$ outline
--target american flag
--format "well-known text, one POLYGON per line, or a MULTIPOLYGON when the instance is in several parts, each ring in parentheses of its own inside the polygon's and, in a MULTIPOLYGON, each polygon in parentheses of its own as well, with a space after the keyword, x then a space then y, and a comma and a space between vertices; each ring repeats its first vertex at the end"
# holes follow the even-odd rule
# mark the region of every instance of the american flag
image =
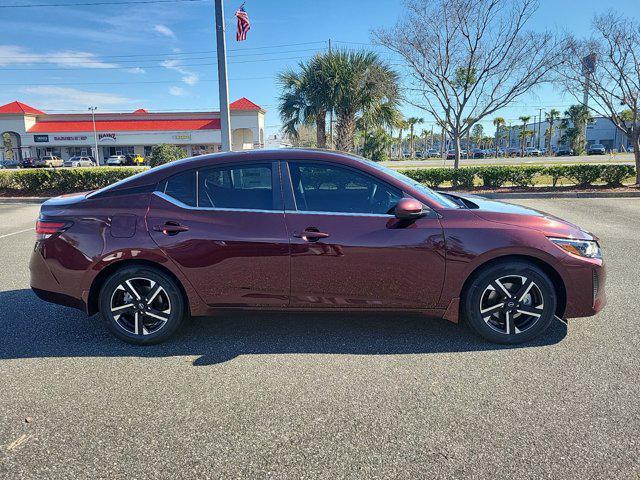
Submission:
POLYGON ((244 4, 236 11, 235 15, 237 18, 237 26, 236 41, 242 41, 246 40, 247 33, 250 29, 250 24, 248 16, 244 8, 244 4))

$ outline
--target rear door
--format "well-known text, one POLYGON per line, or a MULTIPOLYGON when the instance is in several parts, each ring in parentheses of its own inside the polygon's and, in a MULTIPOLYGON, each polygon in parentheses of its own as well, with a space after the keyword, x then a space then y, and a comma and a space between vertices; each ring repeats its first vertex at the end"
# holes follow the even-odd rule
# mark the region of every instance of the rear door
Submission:
POLYGON ((183 172, 167 179, 152 196, 147 222, 150 233, 154 240, 179 267, 210 306, 233 307, 286 306, 289 301, 289 240, 285 224, 278 168, 278 163, 267 162, 220 165, 183 172))
POLYGON ((435 308, 440 296, 445 270, 444 242, 443 231, 436 212, 414 221, 398 221, 393 214, 395 203, 406 194, 401 190, 359 170, 328 162, 288 161, 288 185, 290 194, 284 196, 287 202, 286 221, 291 237, 291 307, 334 307, 408 309, 435 308))

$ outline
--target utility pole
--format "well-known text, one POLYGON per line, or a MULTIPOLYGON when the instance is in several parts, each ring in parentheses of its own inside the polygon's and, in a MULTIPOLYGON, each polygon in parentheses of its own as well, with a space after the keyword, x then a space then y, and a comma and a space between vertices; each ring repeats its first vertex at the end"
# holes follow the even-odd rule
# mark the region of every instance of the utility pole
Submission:
MULTIPOLYGON (((331 109, 329 113, 330 118, 330 122, 329 129, 330 130, 329 135, 330 142, 329 145, 332 150, 333 148, 333 109, 331 109)), ((328 40, 328 52, 331 56, 332 52, 332 42, 330 38, 328 40)))
POLYGON ((231 138, 230 117, 228 93, 228 85, 226 53, 225 26, 223 0, 215 0, 215 12, 216 32, 219 96, 221 123, 221 135, 222 151, 225 152, 231 151, 231 138))
POLYGON ((542 113, 542 108, 540 108, 539 111, 539 115, 538 134, 538 149, 540 149, 541 131, 542 113))
POLYGON ((95 157, 96 161, 99 166, 100 162, 100 161, 98 149, 98 144, 96 128, 95 117, 95 109, 96 111, 98 107, 92 106, 88 108, 91 112, 92 116, 92 120, 94 137, 95 157))
MULTIPOLYGON (((592 75, 595 73, 597 57, 595 53, 591 53, 582 59, 582 67, 583 73, 585 77, 584 84, 584 90, 583 103, 588 113, 589 94, 591 79, 592 75)), ((584 123, 584 144, 586 147, 587 141, 587 120, 584 123)))

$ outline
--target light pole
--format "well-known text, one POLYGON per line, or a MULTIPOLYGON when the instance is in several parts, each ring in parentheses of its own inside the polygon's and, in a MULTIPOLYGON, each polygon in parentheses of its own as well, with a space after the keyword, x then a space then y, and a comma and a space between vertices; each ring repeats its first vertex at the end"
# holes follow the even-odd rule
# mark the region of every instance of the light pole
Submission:
POLYGON ((231 151, 231 141, 230 118, 228 95, 228 85, 226 55, 225 28, 223 0, 215 0, 215 12, 217 51, 218 77, 219 89, 219 97, 221 121, 221 135, 222 151, 231 151))
POLYGON ((95 109, 96 111, 98 107, 92 106, 87 109, 91 111, 92 116, 92 120, 94 137, 95 157, 97 163, 99 166, 100 162, 98 148, 98 144, 96 128, 95 117, 95 109))

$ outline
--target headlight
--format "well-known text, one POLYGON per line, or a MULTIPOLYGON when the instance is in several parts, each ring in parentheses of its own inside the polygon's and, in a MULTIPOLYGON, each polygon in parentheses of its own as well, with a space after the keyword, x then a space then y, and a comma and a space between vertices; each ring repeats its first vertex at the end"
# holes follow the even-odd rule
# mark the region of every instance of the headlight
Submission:
POLYGON ((597 259, 601 259, 603 255, 597 241, 568 239, 564 238, 554 238, 550 237, 549 240, 559 247, 567 252, 578 256, 597 259))

